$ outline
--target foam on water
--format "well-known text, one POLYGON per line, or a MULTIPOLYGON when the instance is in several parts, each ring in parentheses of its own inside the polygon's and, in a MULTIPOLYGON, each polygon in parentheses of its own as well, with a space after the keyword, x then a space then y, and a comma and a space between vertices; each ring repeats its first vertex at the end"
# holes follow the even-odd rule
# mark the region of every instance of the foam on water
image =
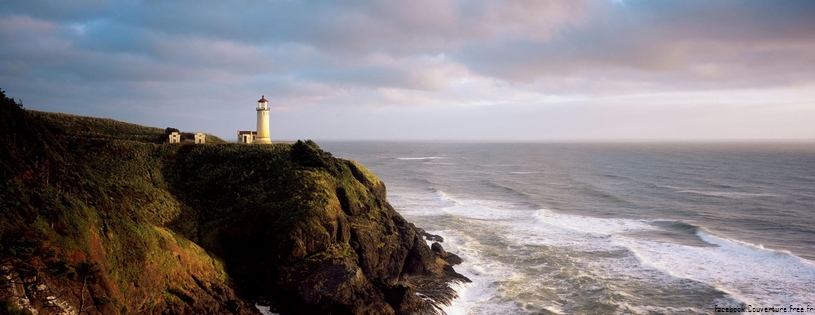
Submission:
POLYGON ((677 277, 700 281, 721 289, 741 301, 748 304, 779 305, 805 303, 815 300, 815 266, 792 255, 760 249, 747 249, 739 245, 723 247, 692 247, 641 241, 634 241, 621 238, 617 241, 632 250, 646 264, 677 277))
MULTIPOLYGON (((706 146, 528 145, 505 147, 470 145, 401 144, 397 147, 379 146, 367 153, 372 168, 388 185, 390 203, 411 222, 445 238, 444 247, 465 260, 454 268, 474 281, 456 288, 461 297, 445 310, 451 314, 580 313, 711 313, 713 305, 815 303, 815 268, 813 262, 773 248, 786 248, 797 254, 815 247, 805 239, 811 234, 813 192, 812 149, 805 155, 778 154, 755 147, 724 152, 706 146), (751 228, 778 220, 796 220, 795 230, 751 228), (725 234, 757 244, 721 237, 725 234), (705 230, 693 222, 702 222, 712 230, 705 230)), ((364 150, 349 150, 365 158, 364 150)))
MULTIPOLYGON (((536 211, 524 210, 507 210, 508 205, 499 202, 478 200, 465 200, 458 204, 459 211, 478 211, 479 215, 468 215, 465 219, 501 218, 489 221, 490 234, 500 235, 505 245, 483 244, 462 232, 448 231, 439 233, 449 240, 443 245, 463 257, 464 263, 457 270, 472 279, 473 283, 461 285, 457 288, 460 296, 449 309, 450 314, 500 314, 545 311, 552 313, 564 313, 562 303, 579 304, 576 300, 582 298, 563 288, 576 279, 601 278, 596 272, 608 268, 604 267, 596 270, 581 270, 570 257, 555 257, 561 261, 551 265, 545 259, 558 255, 529 249, 538 246, 556 246, 591 251, 604 251, 613 246, 607 238, 596 233, 588 233, 542 223, 534 219, 536 211)), ((485 233, 478 227, 471 225, 470 233, 485 233)), ((584 289, 591 290, 605 290, 600 286, 593 285, 584 289)), ((650 228, 645 224, 639 224, 643 228, 650 228)), ((618 271, 617 274, 623 274, 627 271, 618 271)))
MULTIPOLYGON (((587 303, 573 294, 600 294, 599 298, 623 312, 699 312, 698 306, 664 308, 658 305, 639 305, 642 291, 636 291, 639 281, 657 287, 690 286, 686 292, 695 292, 695 286, 707 285, 743 303, 767 305, 790 303, 808 303, 815 300, 815 265, 790 253, 770 250, 761 246, 719 237, 705 230, 678 221, 651 219, 600 218, 560 213, 545 209, 531 210, 512 203, 455 196, 431 186, 428 190, 413 190, 393 189, 390 198, 399 212, 414 219, 433 218, 437 229, 431 233, 443 236, 445 249, 462 257, 465 261, 455 269, 474 281, 455 286, 460 297, 444 310, 449 314, 493 314, 524 313, 533 310, 557 313, 574 312, 576 305, 587 303), (659 242, 644 236, 651 232, 669 231, 677 233, 676 225, 689 226, 680 232, 712 246, 659 242), (562 261, 547 262, 544 257, 563 255, 562 261), (574 287, 574 283, 585 283, 580 287, 574 287)), ((723 299, 720 304, 734 303, 733 299, 723 299)))
MULTIPOLYGON (((788 252, 766 249, 761 246, 719 237, 700 229, 696 233, 701 240, 716 246, 704 247, 656 242, 632 236, 626 232, 657 229, 646 220, 610 219, 593 218, 573 215, 556 214, 546 210, 540 210, 537 215, 541 222, 587 235, 610 236, 609 240, 584 238, 578 239, 568 233, 559 233, 559 237, 566 237, 576 241, 574 248, 583 250, 600 247, 609 250, 620 247, 630 250, 641 263, 642 267, 651 267, 675 277, 699 281, 720 289, 745 303, 768 303, 781 305, 785 303, 806 303, 815 300, 815 263, 795 256, 788 252), (591 241, 596 246, 580 246, 580 241, 591 241)), ((523 234, 523 238, 527 243, 534 242, 548 243, 562 246, 563 242, 552 242, 543 237, 534 238, 523 234)))
POLYGON ((255 304, 256 308, 260 311, 261 314, 266 315, 280 315, 278 314, 270 311, 270 310, 269 306, 264 306, 257 304, 255 304))
MULTIPOLYGON (((442 191, 436 191, 438 200, 422 199, 430 205, 445 205, 433 213, 426 211, 420 213, 431 216, 438 216, 439 212, 447 214, 452 221, 474 223, 479 226, 471 225, 471 229, 427 230, 432 234, 441 235, 445 240, 443 245, 447 251, 458 255, 465 261, 460 265, 455 266, 456 270, 471 279, 473 283, 461 283, 454 286, 459 296, 445 311, 449 314, 509 314, 524 313, 526 305, 519 305, 515 298, 519 294, 518 290, 534 291, 540 288, 535 279, 530 279, 524 272, 524 267, 506 257, 513 255, 501 249, 495 249, 495 244, 483 244, 483 236, 491 235, 495 232, 512 230, 513 225, 530 218, 530 210, 523 211, 512 209, 511 205, 496 201, 478 200, 461 200, 442 191)), ((562 313, 558 303, 549 299, 540 299, 533 308, 540 310, 545 309, 553 313, 562 313)), ((545 262, 530 267, 537 268, 546 267, 545 262)), ((400 209, 403 205, 398 203, 400 199, 395 199, 400 209)))
POLYGON ((528 210, 517 210, 515 205, 499 201, 485 200, 464 200, 458 199, 440 190, 436 190, 436 193, 447 206, 440 208, 443 212, 453 216, 464 218, 483 220, 507 220, 525 218, 528 216, 528 210))
MULTIPOLYGON (((546 219, 554 219, 553 222, 547 222, 538 217, 533 213, 527 213, 525 220, 519 220, 512 226, 508 228, 513 230, 513 233, 505 235, 506 239, 521 246, 538 245, 552 246, 569 248, 582 251, 605 251, 610 249, 608 238, 609 234, 582 231, 569 224, 565 221, 561 221, 556 218, 546 217, 546 219)), ((585 228, 591 224, 586 223, 585 228)))
POLYGON ((766 305, 784 305, 790 303, 808 303, 815 300, 815 264, 786 252, 770 250, 759 246, 719 237, 700 230, 697 234, 705 241, 716 246, 712 247, 699 247, 660 243, 615 236, 615 243, 630 249, 645 264, 677 277, 699 281, 721 289, 743 302, 750 304, 762 303, 766 305))
POLYGON ((720 197, 733 198, 739 198, 762 197, 781 197, 777 194, 763 193, 753 193, 739 192, 717 191, 710 191, 688 190, 680 190, 679 193, 689 193, 701 195, 720 197))
MULTIPOLYGON (((786 303, 807 303, 815 300, 815 265, 790 253, 765 249, 761 246, 722 238, 700 229, 696 232, 700 239, 714 246, 704 247, 658 242, 636 237, 636 232, 658 230, 662 228, 651 223, 656 220, 638 220, 615 218, 598 218, 558 213, 544 209, 536 211, 513 209, 511 204, 486 200, 463 200, 437 190, 439 199, 433 203, 448 205, 434 211, 422 211, 423 214, 436 215, 442 212, 464 220, 487 221, 492 233, 499 235, 507 244, 507 255, 520 255, 511 249, 531 246, 553 246, 571 252, 628 252, 628 257, 589 260, 576 258, 574 268, 586 268, 581 271, 568 271, 572 274, 560 282, 570 282, 585 277, 606 281, 649 281, 657 284, 686 279, 707 284, 746 304, 779 305, 786 303)), ((444 310, 451 314, 496 314, 525 312, 518 302, 511 302, 514 296, 523 296, 524 286, 546 291, 548 286, 557 285, 557 281, 544 282, 523 273, 523 268, 541 270, 540 277, 554 277, 546 274, 547 264, 532 264, 525 266, 499 261, 484 254, 488 246, 469 236, 463 231, 445 230, 431 233, 442 235, 447 241, 443 244, 447 250, 461 256, 465 263, 455 268, 474 282, 456 286, 460 297, 444 310)), ((628 293, 609 287, 605 289, 601 286, 586 289, 591 291, 606 290, 623 301, 610 299, 611 303, 629 311, 644 312, 659 310, 667 311, 654 306, 633 306, 624 301, 628 293)), ((555 300, 539 307, 555 313, 563 313, 562 306, 555 300)), ((690 308, 672 311, 694 311, 690 308)), ((467 233, 479 233, 473 229, 467 233)))
POLYGON ((458 201, 442 192, 431 187, 424 191, 409 191, 396 189, 392 189, 387 196, 389 201, 402 215, 421 217, 444 216, 449 216, 449 213, 443 211, 444 208, 456 205, 458 201), (431 194, 426 192, 429 190, 435 192, 431 194))
POLYGON ((505 209, 502 211, 495 211, 495 207, 500 207, 499 205, 486 202, 481 202, 477 203, 472 203, 458 204, 452 207, 447 207, 442 210, 454 216, 472 219, 495 221, 496 220, 508 220, 516 218, 519 216, 518 210, 511 210, 505 209))
POLYGON ((450 202, 455 205, 463 205, 464 203, 458 200, 444 192, 440 190, 435 190, 434 188, 434 190, 439 197, 444 200, 450 202))
POLYGON ((517 273, 512 266, 485 258, 481 251, 482 245, 475 239, 457 232, 448 230, 444 231, 431 231, 430 233, 440 235, 446 240, 444 244, 445 250, 461 257, 465 262, 455 267, 457 271, 473 281, 469 283, 458 283, 453 286, 459 296, 451 305, 444 308, 445 312, 450 315, 463 314, 505 314, 516 313, 520 311, 515 305, 500 301, 500 294, 498 282, 514 277, 517 273))
POLYGON ((562 214, 556 213, 545 209, 535 212, 535 217, 544 223, 561 228, 573 230, 577 232, 607 236, 620 233, 638 230, 651 230, 656 227, 648 223, 654 220, 639 220, 621 219, 599 218, 562 214))
POLYGON ((446 157, 430 156, 426 156, 428 157, 397 157, 394 159, 401 160, 429 160, 446 159, 446 157))

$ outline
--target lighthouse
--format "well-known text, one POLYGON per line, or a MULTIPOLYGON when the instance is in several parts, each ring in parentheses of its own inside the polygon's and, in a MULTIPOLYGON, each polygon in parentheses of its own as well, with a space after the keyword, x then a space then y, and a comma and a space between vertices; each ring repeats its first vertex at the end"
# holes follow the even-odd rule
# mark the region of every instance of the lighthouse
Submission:
POLYGON ((264 95, 262 95, 262 99, 258 100, 257 113, 257 135, 253 143, 262 144, 271 144, 269 128, 269 113, 268 101, 266 100, 264 95))

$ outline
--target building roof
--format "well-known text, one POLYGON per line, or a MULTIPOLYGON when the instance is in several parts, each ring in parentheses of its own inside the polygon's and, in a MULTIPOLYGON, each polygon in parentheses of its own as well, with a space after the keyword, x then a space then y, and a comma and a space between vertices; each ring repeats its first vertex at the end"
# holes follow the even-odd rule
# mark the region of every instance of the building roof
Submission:
POLYGON ((238 134, 240 135, 247 134, 251 134, 256 135, 257 133, 257 131, 240 131, 239 129, 238 134))
POLYGON ((258 101, 259 103, 264 102, 269 102, 265 99, 265 95, 262 95, 262 98, 259 100, 258 101))

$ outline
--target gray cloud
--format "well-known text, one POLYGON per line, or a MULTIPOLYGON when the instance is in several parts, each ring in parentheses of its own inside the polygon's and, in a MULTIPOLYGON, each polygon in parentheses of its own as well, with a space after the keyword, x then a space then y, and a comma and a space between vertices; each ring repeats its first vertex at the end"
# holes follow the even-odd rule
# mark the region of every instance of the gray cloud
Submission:
MULTIPOLYGON (((486 136, 474 126, 489 125, 503 137, 588 134, 572 128, 534 127, 536 114, 577 118, 582 110, 596 114, 613 107, 629 113, 639 100, 627 96, 648 95, 648 101, 660 103, 665 93, 722 91, 699 101, 718 105, 717 97, 751 90, 778 91, 794 96, 784 104, 805 104, 796 117, 812 112, 813 96, 802 92, 815 85, 815 3, 808 1, 686 1, 664 2, 624 0, 619 5, 609 1, 502 1, 424 0, 408 2, 358 1, 199 1, 194 3, 161 1, 118 3, 91 1, 11 1, 0 8, 0 87, 42 109, 105 116, 144 123, 181 121, 198 130, 214 124, 207 115, 229 119, 220 133, 247 125, 238 108, 251 107, 259 94, 266 94, 280 116, 325 115, 325 121, 342 116, 339 112, 353 110, 377 117, 409 132, 416 125, 429 126, 428 135, 436 131, 461 138, 486 136), (443 125, 458 118, 455 129, 443 125)), ((789 111, 778 111, 774 115, 791 118, 789 111)))
POLYGON ((794 2, 784 6, 764 2, 734 1, 703 2, 699 1, 666 2, 626 1, 624 6, 616 7, 605 15, 596 17, 591 23, 564 31, 550 41, 514 40, 472 42, 453 57, 475 72, 512 81, 531 81, 539 78, 576 76, 650 82, 660 88, 683 86, 693 89, 705 87, 711 88, 756 87, 794 84, 815 79, 815 65, 813 55, 815 48, 815 30, 815 5, 811 2, 794 2))

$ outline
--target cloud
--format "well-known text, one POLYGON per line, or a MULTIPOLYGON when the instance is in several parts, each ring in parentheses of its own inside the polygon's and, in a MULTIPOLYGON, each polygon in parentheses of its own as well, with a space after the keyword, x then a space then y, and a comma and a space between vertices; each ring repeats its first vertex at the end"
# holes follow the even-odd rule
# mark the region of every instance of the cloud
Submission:
MULTIPOLYGON (((154 120, 166 122, 165 114, 194 111, 242 120, 231 111, 248 106, 265 93, 278 113, 327 115, 353 109, 372 115, 376 110, 402 115, 415 124, 435 109, 443 111, 445 119, 512 121, 535 121, 534 115, 557 115, 551 106, 601 112, 596 105, 612 99, 623 113, 638 106, 636 95, 676 95, 706 91, 705 98, 754 90, 793 94, 804 107, 814 103, 812 96, 793 92, 815 85, 815 3, 808 1, 692 1, 660 2, 640 0, 612 1, 554 1, 422 0, 407 2, 250 0, 237 2, 209 1, 186 2, 152 1, 119 3, 91 0, 73 1, 11 1, 0 8, 0 87, 31 104, 49 104, 43 108, 135 120, 148 124, 154 120), (83 101, 53 102, 69 98, 83 101)), ((477 127, 456 128, 480 135, 477 127)), ((496 131, 512 129, 491 123, 496 131)), ((564 117, 577 117, 575 112, 561 112, 564 117)), ((661 102, 661 97, 649 97, 649 102, 661 102)))
POLYGON ((451 83, 467 75, 467 70, 459 65, 451 62, 442 55, 434 57, 424 56, 409 58, 378 58, 374 56, 362 64, 352 67, 338 66, 313 69, 297 73, 297 78, 346 86, 358 86, 372 88, 389 88, 430 91, 439 91, 446 90, 451 83))
POLYGON ((460 52, 450 55, 476 73, 512 81, 557 80, 570 77, 595 78, 595 83, 602 86, 605 79, 649 83, 655 88, 681 89, 785 86, 815 80, 815 32, 808 31, 815 28, 815 5, 811 2, 796 2, 783 6, 751 1, 720 1, 714 2, 694 1, 670 2, 627 1, 625 6, 618 6, 580 26, 565 30, 549 40, 509 39, 468 43, 460 52))

